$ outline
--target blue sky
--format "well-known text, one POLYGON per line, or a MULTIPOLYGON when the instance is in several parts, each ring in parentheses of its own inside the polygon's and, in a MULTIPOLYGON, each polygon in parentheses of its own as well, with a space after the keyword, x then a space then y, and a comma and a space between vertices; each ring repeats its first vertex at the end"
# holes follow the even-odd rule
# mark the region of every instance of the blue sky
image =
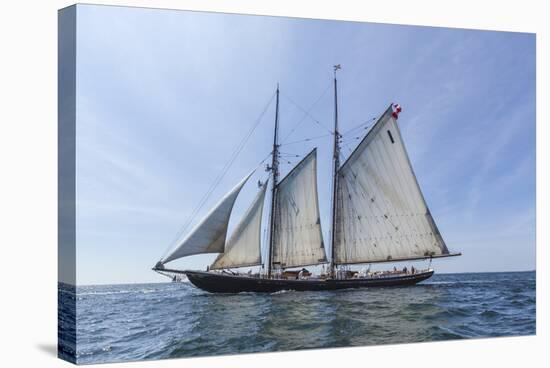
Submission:
MULTIPOLYGON (((465 255, 435 262, 436 272, 531 270, 535 268, 535 36, 531 34, 252 16, 102 6, 78 5, 77 14, 77 284, 165 281, 151 270, 220 171, 243 136, 252 127, 273 95, 277 82, 281 85, 281 135, 282 139, 303 119, 286 143, 325 134, 333 121, 331 81, 333 64, 341 63, 339 98, 341 131, 347 130, 382 113, 392 101, 404 106, 399 122, 414 169, 431 210, 449 248, 465 255), (307 117, 299 107, 307 109, 317 101, 307 117)), ((255 132, 200 214, 202 214, 271 151, 274 107, 272 102, 255 132)), ((319 190, 323 232, 328 243, 331 141, 329 136, 309 142, 281 147, 283 152, 301 155, 318 146, 319 190)), ((256 193, 256 180, 266 176, 260 169, 239 196, 231 222, 232 226, 256 193)), ((204 255, 173 262, 174 267, 204 268, 215 256, 204 255)), ((359 133, 345 137, 344 156, 357 144, 359 133)), ((292 165, 283 165, 283 175, 292 165)))

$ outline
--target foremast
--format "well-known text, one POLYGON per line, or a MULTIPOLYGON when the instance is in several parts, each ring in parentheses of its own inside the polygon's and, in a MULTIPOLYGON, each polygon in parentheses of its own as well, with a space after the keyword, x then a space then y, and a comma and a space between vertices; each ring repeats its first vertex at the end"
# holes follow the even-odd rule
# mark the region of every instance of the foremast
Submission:
POLYGON ((267 267, 267 277, 270 278, 272 273, 273 257, 274 236, 276 224, 275 216, 277 196, 277 189, 279 173, 279 155, 278 148, 279 150, 278 137, 279 115, 279 86, 277 83, 275 117, 274 138, 272 156, 272 163, 269 168, 272 174, 272 188, 271 207, 270 220, 269 243, 269 251, 267 267))
POLYGON ((340 167, 340 134, 338 128, 338 111, 337 88, 337 79, 336 75, 338 70, 341 69, 340 63, 334 66, 334 130, 333 135, 334 135, 333 158, 333 177, 332 186, 333 190, 332 197, 332 212, 331 235, 331 249, 330 272, 330 276, 334 278, 336 265, 335 262, 335 234, 337 227, 336 223, 337 205, 338 176, 338 172, 340 167))

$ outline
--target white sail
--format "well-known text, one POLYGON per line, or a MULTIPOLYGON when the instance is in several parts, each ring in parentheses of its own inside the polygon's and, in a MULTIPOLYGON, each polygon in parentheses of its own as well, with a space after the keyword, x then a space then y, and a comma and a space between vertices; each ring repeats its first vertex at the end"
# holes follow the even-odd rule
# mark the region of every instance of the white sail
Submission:
POLYGON ((169 262, 186 256, 207 253, 219 253, 224 251, 224 247, 230 215, 235 201, 242 188, 253 172, 251 172, 227 194, 213 208, 178 245, 170 254, 159 263, 164 264, 169 262))
POLYGON ((255 266, 261 264, 261 225, 264 201, 267 186, 266 182, 262 187, 243 217, 228 240, 225 245, 224 253, 220 253, 209 269, 219 269, 235 267, 255 266))
POLYGON ((391 105, 339 170, 338 180, 334 251, 336 264, 364 263, 403 260, 445 255, 449 253, 424 199, 410 163, 396 120, 392 115, 391 105))
POLYGON ((326 262, 325 250, 321 232, 317 188, 316 148, 314 149, 277 185, 277 195, 275 215, 275 227, 273 249, 273 263, 283 268, 317 264, 326 262))

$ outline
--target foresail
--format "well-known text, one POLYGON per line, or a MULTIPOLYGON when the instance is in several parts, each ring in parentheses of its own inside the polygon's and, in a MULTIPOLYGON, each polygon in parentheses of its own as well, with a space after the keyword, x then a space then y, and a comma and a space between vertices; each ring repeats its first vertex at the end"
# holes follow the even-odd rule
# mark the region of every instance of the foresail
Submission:
POLYGON ((228 240, 225 245, 224 253, 220 253, 209 269, 219 269, 237 267, 253 266, 261 264, 261 225, 264 202, 267 186, 266 182, 262 187, 243 217, 228 240))
POLYGON ((338 178, 337 201, 335 228, 335 264, 363 263, 413 259, 434 256, 441 256, 449 253, 424 199, 410 163, 396 120, 392 115, 391 105, 339 170, 338 178))
POLYGON ((251 172, 227 194, 221 199, 218 203, 179 244, 171 253, 160 262, 163 264, 186 256, 205 253, 219 253, 224 251, 224 247, 230 215, 235 201, 242 188, 253 172, 251 172))
POLYGON ((277 195, 275 215, 275 225, 273 249, 273 263, 283 268, 317 264, 326 262, 326 256, 321 231, 317 189, 316 149, 314 149, 277 185, 277 195))

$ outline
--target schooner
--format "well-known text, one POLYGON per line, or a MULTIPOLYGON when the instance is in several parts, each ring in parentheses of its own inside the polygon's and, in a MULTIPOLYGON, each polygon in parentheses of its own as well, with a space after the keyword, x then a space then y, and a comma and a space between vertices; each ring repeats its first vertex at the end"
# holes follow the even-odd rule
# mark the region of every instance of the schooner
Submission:
POLYGON ((338 89, 336 71, 341 67, 337 64, 334 68, 334 109, 332 193, 330 258, 327 257, 321 229, 317 184, 317 150, 313 148, 283 179, 279 178, 279 89, 277 85, 272 163, 267 168, 270 173, 269 179, 259 185, 259 191, 229 237, 227 232, 233 206, 240 192, 253 173, 249 174, 230 190, 176 246, 172 251, 155 265, 153 270, 165 275, 185 274, 194 286, 210 292, 230 293, 247 292, 274 292, 282 290, 328 290, 382 286, 413 285, 432 276, 435 271, 429 267, 423 270, 407 269, 382 272, 359 272, 350 270, 349 265, 429 259, 447 257, 461 255, 449 251, 428 208, 411 165, 397 122, 401 107, 393 102, 377 120, 345 161, 340 164, 340 145, 342 136, 338 129, 338 89), (169 269, 166 264, 180 258, 203 253, 218 253, 217 257, 206 271, 169 269), (266 259, 262 259, 261 233, 263 208, 269 181, 271 181, 270 194, 269 239, 266 259), (300 271, 289 271, 301 267, 328 264, 328 271, 318 276, 313 276, 304 268, 300 271), (230 269, 260 265, 264 271, 256 274, 234 272, 230 269))

